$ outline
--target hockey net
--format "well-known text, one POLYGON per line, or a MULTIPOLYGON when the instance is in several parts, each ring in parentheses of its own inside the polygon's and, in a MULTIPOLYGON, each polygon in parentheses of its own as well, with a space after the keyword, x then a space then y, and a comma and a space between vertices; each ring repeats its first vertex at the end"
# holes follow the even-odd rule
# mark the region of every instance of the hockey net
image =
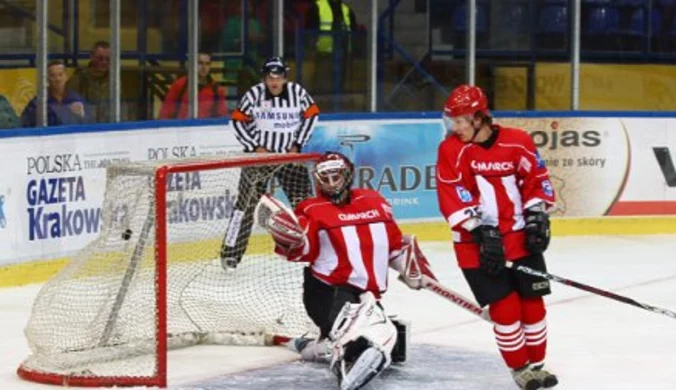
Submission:
MULTIPOLYGON (((25 332, 32 354, 19 367, 18 374, 26 380, 72 386, 166 386, 167 350, 203 343, 247 345, 268 345, 315 330, 302 305, 303 265, 284 261, 274 254, 272 240, 259 228, 254 226, 250 240, 236 240, 244 255, 235 270, 224 267, 220 258, 221 246, 238 199, 252 209, 258 201, 256 196, 244 198, 245 189, 283 182, 292 189, 309 185, 308 170, 303 170, 319 156, 311 154, 251 155, 177 162, 133 163, 108 167, 103 213, 104 224, 100 236, 75 256, 73 260, 42 288, 37 297, 25 332)), ((252 222, 244 217, 239 223, 243 226, 252 222)))

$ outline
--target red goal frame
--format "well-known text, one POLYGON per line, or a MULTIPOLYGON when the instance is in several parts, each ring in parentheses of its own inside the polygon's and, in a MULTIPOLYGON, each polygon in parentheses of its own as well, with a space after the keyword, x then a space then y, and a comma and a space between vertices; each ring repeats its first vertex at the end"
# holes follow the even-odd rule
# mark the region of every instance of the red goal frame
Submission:
MULTIPOLYGON (((38 383, 64 386, 87 387, 106 387, 119 386, 123 387, 140 386, 154 386, 163 388, 167 386, 167 283, 167 229, 166 198, 167 178, 169 174, 271 164, 310 162, 318 160, 321 154, 317 153, 291 153, 285 154, 257 155, 257 157, 245 156, 212 161, 182 162, 168 163, 156 168, 154 176, 155 192, 155 238, 156 330, 156 358, 155 375, 147 377, 117 376, 105 377, 70 375, 43 372, 29 369, 20 364, 17 370, 17 375, 25 380, 38 383)), ((274 343, 287 341, 275 338, 274 343)))

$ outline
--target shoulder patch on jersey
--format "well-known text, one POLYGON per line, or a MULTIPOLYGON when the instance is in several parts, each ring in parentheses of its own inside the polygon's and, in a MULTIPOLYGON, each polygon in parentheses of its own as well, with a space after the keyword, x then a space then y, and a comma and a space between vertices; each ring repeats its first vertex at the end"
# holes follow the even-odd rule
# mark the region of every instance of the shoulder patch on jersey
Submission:
POLYGON ((472 195, 471 194, 467 189, 462 186, 456 186, 456 191, 461 201, 465 203, 470 203, 473 199, 472 195))
POLYGON ((546 180, 542 181, 542 187, 543 191, 546 195, 550 197, 553 196, 554 192, 552 184, 550 180, 546 180))
POLYGON ((535 156, 537 163, 537 167, 541 169, 544 168, 545 168, 546 164, 544 158, 543 160, 540 154, 536 149, 535 156))

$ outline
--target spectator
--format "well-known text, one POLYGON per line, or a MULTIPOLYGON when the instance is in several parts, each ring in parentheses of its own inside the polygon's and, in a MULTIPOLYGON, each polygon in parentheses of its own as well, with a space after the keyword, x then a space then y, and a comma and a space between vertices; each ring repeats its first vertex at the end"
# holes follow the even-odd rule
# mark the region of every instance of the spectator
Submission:
MULTIPOLYGON (((222 117, 227 115, 226 95, 225 88, 217 84, 210 75, 212 54, 202 51, 198 54, 198 91, 199 109, 198 118, 222 117)), ((171 85, 160 110, 159 119, 184 119, 188 117, 189 107, 188 80, 188 76, 182 76, 171 85)))
POLYGON ((8 100, 2 95, 0 95, 0 129, 7 129, 19 127, 20 124, 17 116, 13 108, 8 100))
POLYGON ((90 53, 90 61, 87 67, 78 69, 69 81, 67 85, 68 89, 76 92, 82 96, 88 105, 88 111, 92 113, 96 123, 108 123, 110 120, 110 114, 111 110, 110 99, 109 70, 111 52, 109 43, 105 41, 99 41, 94 44, 90 53))
POLYGON ((232 8, 232 15, 227 18, 220 34, 219 52, 233 54, 244 52, 242 58, 229 59, 225 61, 225 69, 224 76, 225 80, 236 85, 239 94, 247 90, 253 84, 259 81, 259 76, 257 67, 251 67, 246 65, 248 57, 249 63, 258 64, 263 62, 262 47, 265 42, 265 37, 263 25, 256 17, 254 3, 249 1, 247 9, 247 29, 246 36, 243 35, 243 21, 241 5, 238 5, 232 8))
MULTIPOLYGON (((78 94, 66 88, 68 77, 64 64, 60 61, 56 61, 48 64, 48 90, 47 125, 50 126, 90 123, 92 120, 85 107, 85 103, 82 97, 78 94)), ((37 111, 38 99, 36 95, 27 105, 21 115, 21 123, 23 127, 33 127, 37 126, 37 111)))
POLYGON ((306 30, 313 30, 319 34, 314 42, 315 68, 312 87, 316 94, 330 94, 338 92, 333 90, 334 85, 342 87, 347 80, 352 48, 352 33, 357 30, 357 25, 354 10, 341 0, 316 0, 308 10, 305 26, 306 30), (329 83, 325 80, 334 80, 329 83))

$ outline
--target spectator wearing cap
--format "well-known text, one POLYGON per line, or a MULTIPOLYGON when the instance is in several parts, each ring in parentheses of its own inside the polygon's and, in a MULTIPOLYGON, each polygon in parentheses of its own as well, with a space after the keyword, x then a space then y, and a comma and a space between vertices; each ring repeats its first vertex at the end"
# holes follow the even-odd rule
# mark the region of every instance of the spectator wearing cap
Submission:
MULTIPOLYGON (((211 54, 202 50, 198 55, 198 101, 199 99, 198 114, 198 118, 213 118, 226 116, 228 113, 226 101, 226 91, 224 87, 215 82, 210 74, 212 62, 211 61, 211 54)), ((171 86, 168 91, 159 113, 159 119, 184 119, 188 117, 189 108, 190 104, 188 90, 188 76, 182 76, 175 81, 171 86)))

